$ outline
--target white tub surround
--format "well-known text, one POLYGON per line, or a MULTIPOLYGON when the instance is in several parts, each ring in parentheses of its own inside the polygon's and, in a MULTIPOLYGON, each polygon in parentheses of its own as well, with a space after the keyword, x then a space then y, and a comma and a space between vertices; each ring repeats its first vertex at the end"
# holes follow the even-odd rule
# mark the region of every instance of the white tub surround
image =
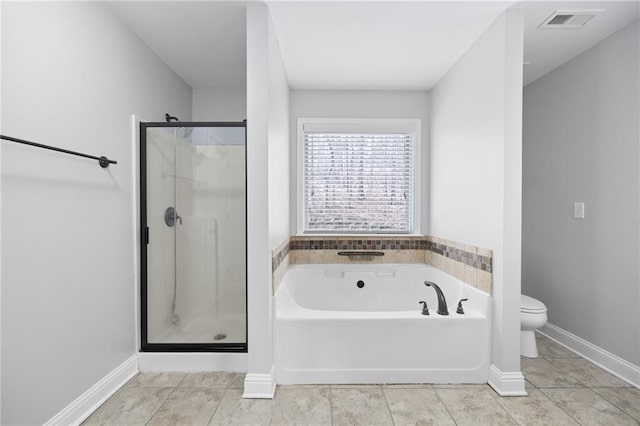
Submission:
POLYGON ((430 266, 386 264, 379 265, 291 265, 275 296, 275 353, 276 375, 279 384, 345 383, 487 383, 490 352, 491 297, 430 266), (437 315, 437 296, 433 288, 425 286, 426 279, 440 286, 448 302, 449 316, 437 315), (463 315, 456 313, 457 301, 466 297, 463 315), (430 312, 429 317, 421 314, 420 300, 426 301, 430 312), (364 282, 364 287, 358 287, 358 281, 364 282))

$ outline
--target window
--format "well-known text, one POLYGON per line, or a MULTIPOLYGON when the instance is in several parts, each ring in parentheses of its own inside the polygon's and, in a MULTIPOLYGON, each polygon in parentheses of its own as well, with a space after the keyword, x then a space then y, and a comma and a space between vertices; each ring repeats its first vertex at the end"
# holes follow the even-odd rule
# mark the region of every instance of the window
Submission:
POLYGON ((300 120, 302 166, 301 199, 302 203, 301 228, 304 233, 416 233, 416 172, 417 144, 420 120, 300 120))

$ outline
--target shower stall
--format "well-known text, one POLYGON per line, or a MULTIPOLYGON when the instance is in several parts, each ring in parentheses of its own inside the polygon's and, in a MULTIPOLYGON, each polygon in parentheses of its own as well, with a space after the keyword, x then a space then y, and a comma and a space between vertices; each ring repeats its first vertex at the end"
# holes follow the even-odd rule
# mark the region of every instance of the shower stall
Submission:
POLYGON ((142 245, 141 281, 141 351, 208 351, 247 352, 246 275, 246 123, 157 122, 140 124, 140 165, 142 245))

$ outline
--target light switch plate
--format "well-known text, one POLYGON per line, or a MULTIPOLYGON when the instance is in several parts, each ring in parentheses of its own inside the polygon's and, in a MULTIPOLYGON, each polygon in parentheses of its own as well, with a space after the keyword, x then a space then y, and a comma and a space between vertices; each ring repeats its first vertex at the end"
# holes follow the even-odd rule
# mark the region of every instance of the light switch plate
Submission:
POLYGON ((577 219, 584 219, 585 217, 585 203, 583 202, 574 202, 573 205, 573 217, 577 219))

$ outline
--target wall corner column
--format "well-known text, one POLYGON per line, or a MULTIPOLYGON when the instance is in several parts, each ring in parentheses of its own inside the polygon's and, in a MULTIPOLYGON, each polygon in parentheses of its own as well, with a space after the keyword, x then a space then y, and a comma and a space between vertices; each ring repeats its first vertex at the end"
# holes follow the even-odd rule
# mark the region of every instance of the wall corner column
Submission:
POLYGON ((248 236, 247 259, 248 371, 245 379, 243 398, 273 398, 276 386, 273 362, 272 294, 271 285, 271 253, 269 241, 269 194, 268 153, 269 110, 269 60, 268 29, 269 17, 267 5, 259 4, 248 4, 246 12, 247 50, 247 230, 248 236))
POLYGON ((503 199, 502 240, 501 249, 496 253, 494 297, 494 308, 492 364, 489 373, 489 383, 501 396, 522 396, 526 394, 524 377, 520 370, 520 317, 521 295, 521 234, 522 212, 522 109, 524 21, 522 9, 513 8, 506 11, 504 15, 505 34, 504 91, 504 116, 503 199))

